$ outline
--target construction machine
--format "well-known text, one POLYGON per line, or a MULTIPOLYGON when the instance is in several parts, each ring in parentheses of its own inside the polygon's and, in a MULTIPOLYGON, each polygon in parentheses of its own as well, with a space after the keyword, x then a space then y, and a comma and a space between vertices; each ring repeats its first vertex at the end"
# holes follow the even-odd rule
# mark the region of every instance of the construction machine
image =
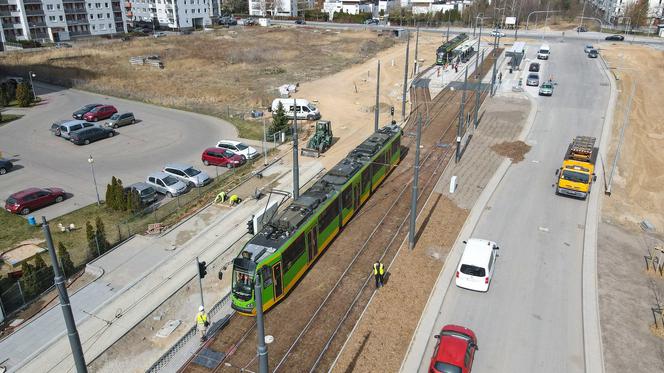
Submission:
POLYGON ((331 126, 331 121, 318 121, 316 124, 315 132, 308 142, 307 147, 302 149, 301 152, 302 156, 318 157, 331 146, 333 138, 331 126))

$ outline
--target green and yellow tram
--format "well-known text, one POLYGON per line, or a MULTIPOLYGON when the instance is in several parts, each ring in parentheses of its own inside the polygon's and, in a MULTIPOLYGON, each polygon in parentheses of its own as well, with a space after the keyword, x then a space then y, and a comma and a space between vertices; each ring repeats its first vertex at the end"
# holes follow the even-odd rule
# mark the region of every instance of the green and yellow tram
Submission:
POLYGON ((232 308, 245 315, 255 315, 254 285, 256 280, 261 283, 264 310, 271 308, 287 294, 355 214, 399 161, 401 157, 400 146, 402 132, 399 126, 391 125, 380 129, 358 146, 283 211, 273 219, 247 243, 233 263, 232 284, 232 308))
POLYGON ((443 65, 451 62, 456 58, 455 49, 469 38, 466 33, 462 33, 446 42, 437 49, 436 56, 436 65, 443 65))

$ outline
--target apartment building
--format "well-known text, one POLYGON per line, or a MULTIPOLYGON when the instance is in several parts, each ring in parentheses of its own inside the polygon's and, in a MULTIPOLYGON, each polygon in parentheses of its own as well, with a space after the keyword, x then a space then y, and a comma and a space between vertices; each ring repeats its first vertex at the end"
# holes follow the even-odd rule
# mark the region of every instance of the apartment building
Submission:
POLYGON ((296 17, 302 13, 305 9, 313 9, 315 5, 315 0, 248 0, 249 13, 251 16, 262 17, 273 15, 274 16, 296 17))
POLYGON ((0 22, 2 43, 21 40, 30 40, 49 41, 53 42, 70 40, 72 38, 88 36, 121 33, 126 32, 126 20, 123 8, 119 0, 6 0, 0 0, 0 22))
POLYGON ((161 27, 173 29, 188 29, 195 28, 199 29, 212 24, 212 18, 218 17, 220 7, 218 0, 132 0, 127 3, 127 16, 130 21, 149 21, 158 22, 161 27))
MULTIPOLYGON (((599 10, 602 15, 603 20, 608 23, 622 22, 622 19, 625 15, 625 11, 628 5, 636 3, 637 0, 591 0, 590 3, 595 9, 599 10)), ((664 0, 649 0, 649 8, 648 12, 649 24, 654 20, 662 20, 664 17, 664 0)))

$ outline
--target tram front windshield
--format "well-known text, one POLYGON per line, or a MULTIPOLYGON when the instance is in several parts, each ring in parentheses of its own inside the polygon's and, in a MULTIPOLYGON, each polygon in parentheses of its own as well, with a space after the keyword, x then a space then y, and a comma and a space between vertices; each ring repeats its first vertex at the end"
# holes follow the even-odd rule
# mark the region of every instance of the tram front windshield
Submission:
POLYGON ((252 295, 253 285, 253 279, 254 275, 252 271, 245 270, 240 268, 235 268, 233 274, 233 291, 238 297, 246 299, 250 299, 252 295))

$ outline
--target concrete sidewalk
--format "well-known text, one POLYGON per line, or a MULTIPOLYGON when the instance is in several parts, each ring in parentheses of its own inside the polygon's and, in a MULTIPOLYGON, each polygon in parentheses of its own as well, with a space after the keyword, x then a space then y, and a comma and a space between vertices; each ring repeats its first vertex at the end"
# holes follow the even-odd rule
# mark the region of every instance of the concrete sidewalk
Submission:
MULTIPOLYGON (((87 362, 92 361, 192 278, 197 274, 192 261, 197 256, 208 262, 223 253, 245 234, 247 218, 260 208, 264 201, 246 200, 238 207, 224 211, 217 206, 209 206, 163 236, 156 238, 136 237, 93 264, 104 270, 104 275, 72 296, 73 309, 79 309, 77 324, 87 362), (101 295, 95 294, 100 289, 106 289, 101 295), (87 318, 83 310, 94 316, 87 318)), ((0 356, 11 359, 6 362, 11 372, 22 368, 26 371, 69 371, 73 366, 70 348, 65 333, 60 307, 54 307, 24 327, 14 339, 2 341, 0 349, 5 348, 7 353, 0 356), (44 332, 50 330, 53 335, 44 337, 44 332), (43 324, 53 321, 43 330, 43 324)), ((277 163, 262 174, 266 177, 277 176, 275 188, 285 190, 292 188, 292 177, 288 165, 277 163)), ((318 162, 310 161, 301 166, 301 184, 315 176, 322 168, 318 162)))

